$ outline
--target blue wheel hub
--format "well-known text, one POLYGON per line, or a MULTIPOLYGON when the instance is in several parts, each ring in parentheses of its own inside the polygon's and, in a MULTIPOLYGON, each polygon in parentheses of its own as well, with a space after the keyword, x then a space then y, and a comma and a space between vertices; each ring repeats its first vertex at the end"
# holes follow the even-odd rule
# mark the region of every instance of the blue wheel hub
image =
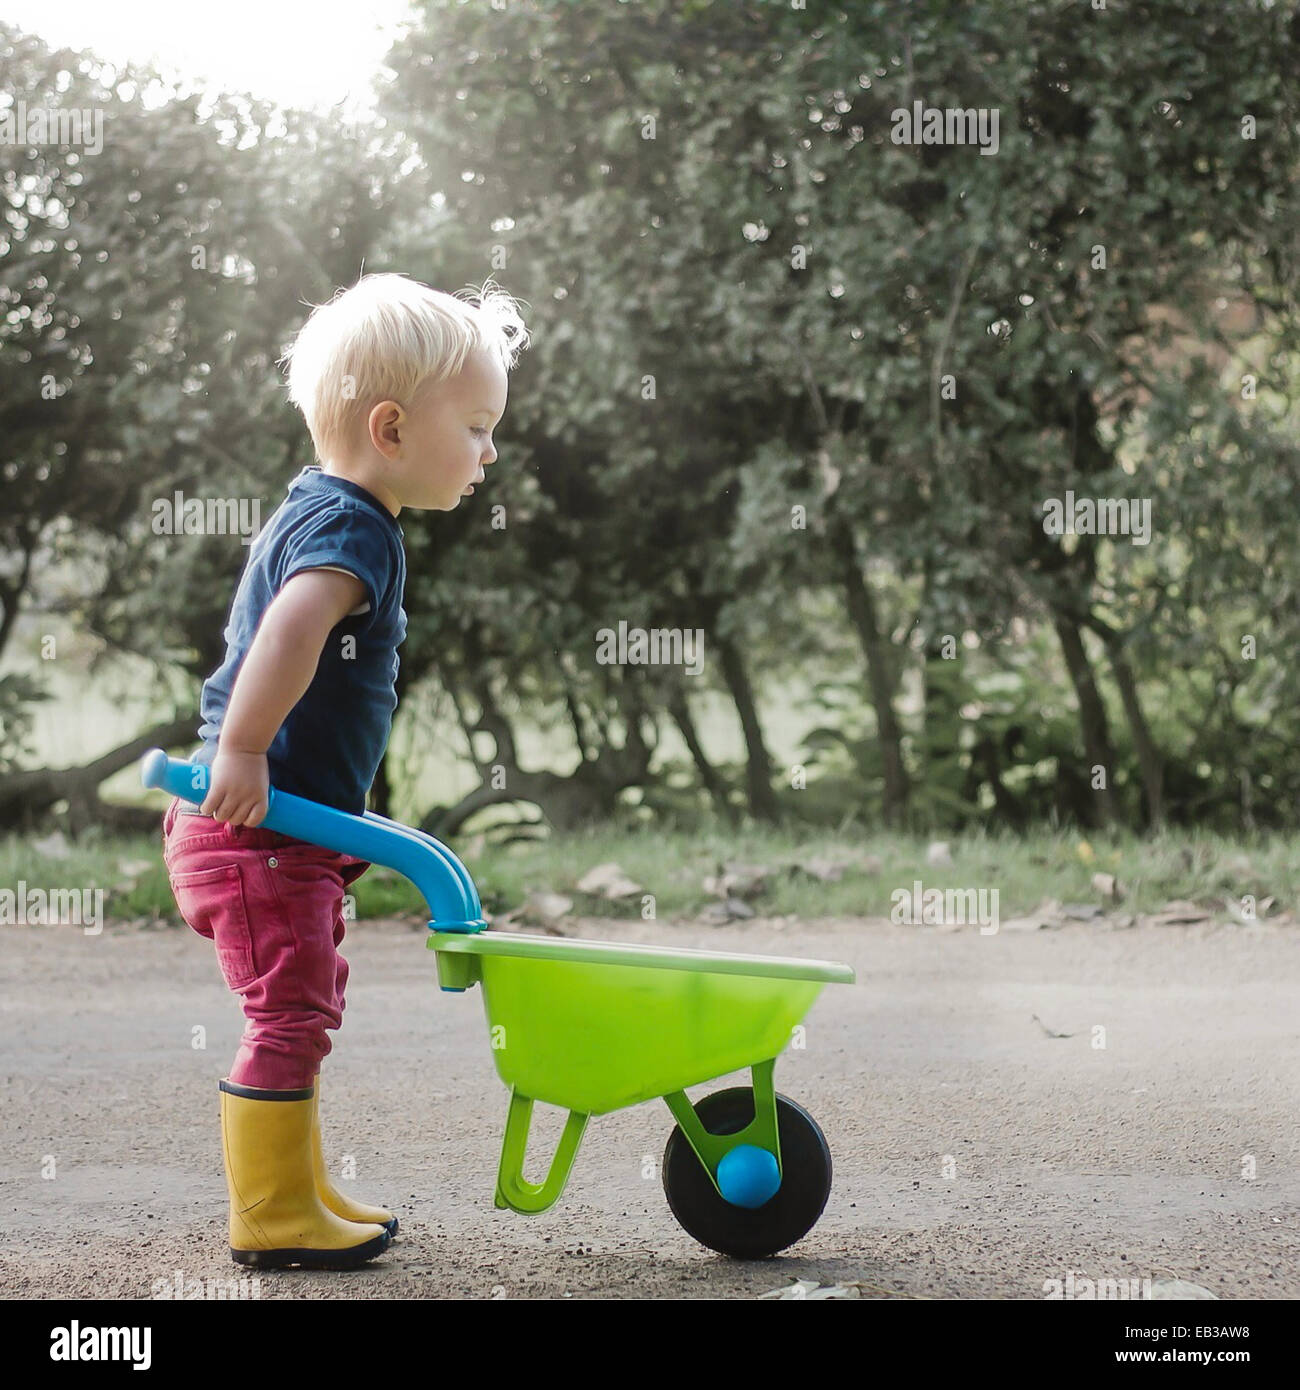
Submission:
POLYGON ((768 1150, 750 1144, 741 1144, 729 1151, 718 1164, 717 1181, 719 1189, 726 1200, 734 1205, 751 1209, 761 1207, 773 1197, 780 1187, 781 1178, 775 1156, 768 1150))

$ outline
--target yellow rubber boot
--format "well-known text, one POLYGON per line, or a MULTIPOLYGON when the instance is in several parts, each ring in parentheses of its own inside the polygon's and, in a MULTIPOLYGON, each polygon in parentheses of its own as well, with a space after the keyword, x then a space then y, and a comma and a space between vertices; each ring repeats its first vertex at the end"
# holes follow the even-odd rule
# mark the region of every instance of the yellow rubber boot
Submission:
POLYGON ((239 1085, 224 1079, 219 1082, 224 1156, 230 1201, 229 1236, 232 1258, 239 1264, 270 1268, 298 1265, 311 1268, 340 1269, 356 1267, 386 1250, 392 1237, 381 1225, 351 1222, 334 1214, 322 1203, 315 1189, 312 1160, 314 1086, 297 1090, 266 1090, 239 1085))
POLYGON ((355 1201, 335 1187, 329 1175, 324 1158, 320 1117, 320 1075, 315 1079, 312 1133, 313 1166, 316 1191, 324 1205, 336 1215, 350 1221, 375 1224, 385 1227, 391 1236, 396 1236, 399 1225, 398 1218, 384 1208, 355 1201))

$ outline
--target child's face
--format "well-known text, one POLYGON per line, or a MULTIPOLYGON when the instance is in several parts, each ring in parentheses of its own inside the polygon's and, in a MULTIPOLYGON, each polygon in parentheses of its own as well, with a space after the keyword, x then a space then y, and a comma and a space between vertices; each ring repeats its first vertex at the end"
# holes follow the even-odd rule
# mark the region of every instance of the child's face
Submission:
POLYGON ((490 435, 506 409, 507 377, 504 368, 492 357, 480 350, 471 353, 460 374, 432 387, 423 387, 417 392, 401 433, 401 454, 390 463, 391 486, 401 505, 418 510, 453 510, 484 478, 484 469, 498 457, 490 435))

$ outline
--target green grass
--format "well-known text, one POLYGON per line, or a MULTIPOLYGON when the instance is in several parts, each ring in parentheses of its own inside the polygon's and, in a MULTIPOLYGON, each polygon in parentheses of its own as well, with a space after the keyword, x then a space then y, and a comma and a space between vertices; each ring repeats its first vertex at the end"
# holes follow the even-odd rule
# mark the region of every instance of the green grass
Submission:
MULTIPOLYGON (((1115 875, 1123 893, 1122 912, 1149 912, 1176 898, 1221 907, 1224 896, 1274 897, 1286 909, 1300 898, 1300 853, 1282 837, 1248 843, 1199 834, 1169 834, 1148 840, 1042 833, 1026 838, 980 835, 948 839, 954 865, 946 870, 928 867, 926 838, 881 833, 852 838, 754 829, 738 833, 719 825, 711 831, 689 834, 593 832, 493 853, 469 866, 491 911, 516 904, 530 888, 544 887, 565 892, 592 866, 611 859, 655 897, 658 917, 697 912, 710 900, 700 881, 724 862, 769 866, 768 891, 752 904, 766 915, 794 914, 802 918, 833 916, 889 916, 892 892, 920 880, 925 888, 997 888, 1003 919, 1028 911, 1050 897, 1065 903, 1104 903, 1091 878, 1099 871, 1115 875), (824 882, 789 868, 812 859, 842 860, 850 864, 840 881, 824 882)), ((575 896, 575 907, 594 915, 631 916, 640 914, 639 898, 624 908, 575 896)))
MULTIPOLYGON (((925 888, 997 888, 1002 920, 1027 912, 1049 897, 1065 903, 1103 903, 1091 880, 1096 872, 1115 874, 1124 893, 1121 912, 1149 912, 1174 899, 1192 900, 1222 911, 1224 897, 1276 898, 1275 912, 1292 909, 1300 898, 1300 852, 1282 836, 1236 841, 1204 834, 1171 832, 1149 840, 1041 833, 1023 839, 983 834, 951 839, 952 868, 929 868, 926 838, 885 834, 852 837, 751 828, 738 832, 721 824, 690 833, 602 830, 497 848, 458 844, 489 912, 498 914, 520 904, 531 890, 546 889, 572 896, 575 914, 612 918, 641 916, 641 898, 612 903, 575 893, 575 881, 599 862, 614 861, 655 900, 655 917, 693 916, 713 900, 701 881, 726 861, 768 867, 768 891, 751 902, 762 915, 889 917, 892 893, 920 880, 925 888), (812 859, 839 859, 850 863, 839 882, 824 882, 789 868, 812 859)), ((42 855, 27 841, 12 836, 0 842, 0 891, 24 880, 30 888, 103 888, 105 915, 112 920, 178 919, 156 837, 140 836, 71 847, 66 858, 42 855)), ((375 867, 355 885, 357 918, 422 913, 416 889, 393 872, 375 867)))

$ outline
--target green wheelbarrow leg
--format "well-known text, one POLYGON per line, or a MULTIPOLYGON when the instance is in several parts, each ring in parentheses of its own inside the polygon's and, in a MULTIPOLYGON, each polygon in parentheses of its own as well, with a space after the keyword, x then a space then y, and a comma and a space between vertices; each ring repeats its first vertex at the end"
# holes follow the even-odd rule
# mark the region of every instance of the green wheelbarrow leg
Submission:
POLYGON ((718 1165, 728 1152, 744 1143, 768 1150, 775 1157, 779 1174, 783 1175, 777 1123, 774 1078, 775 1057, 755 1064, 750 1067, 756 1117, 748 1126, 734 1134, 714 1135, 704 1128, 684 1090, 663 1096, 684 1136, 700 1160, 719 1196, 724 1195, 718 1187, 716 1174, 718 1165))
POLYGON ((499 1208, 509 1207, 524 1214, 545 1211, 558 1200, 566 1184, 589 1117, 583 1113, 570 1111, 549 1172, 543 1184, 528 1183, 522 1174, 534 1101, 512 1089, 494 1204, 499 1208))

